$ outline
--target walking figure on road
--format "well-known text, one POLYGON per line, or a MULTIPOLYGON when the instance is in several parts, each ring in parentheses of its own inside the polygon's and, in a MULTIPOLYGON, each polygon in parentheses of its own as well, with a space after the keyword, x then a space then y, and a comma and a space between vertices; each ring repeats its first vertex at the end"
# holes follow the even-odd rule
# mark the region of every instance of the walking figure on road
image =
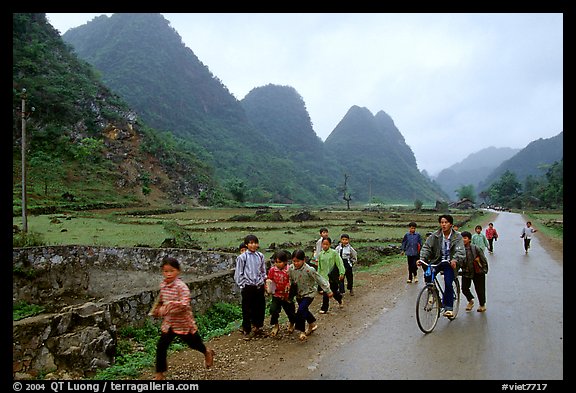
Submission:
POLYGON ((401 246, 402 251, 401 254, 403 255, 405 254, 407 258, 408 268, 408 276, 407 283, 411 283, 413 279, 416 284, 418 282, 417 271, 418 271, 417 262, 419 258, 421 249, 423 242, 421 235, 416 231, 417 224, 413 222, 408 223, 409 231, 404 235, 401 246))
POLYGON ((532 239, 532 234, 538 231, 538 230, 532 227, 532 225, 531 221, 527 221, 526 223, 526 227, 523 228, 520 236, 524 241, 524 245, 525 253, 528 254, 528 251, 530 247, 531 237, 532 239))
POLYGON ((494 223, 489 223, 489 225, 487 229, 486 227, 485 234, 489 244, 488 248, 490 253, 492 254, 494 250, 494 241, 497 241, 498 237, 498 235, 497 231, 494 227, 494 223))
POLYGON ((489 248, 489 243, 486 237, 482 232, 482 226, 477 224, 475 228, 475 232, 472 236, 471 242, 480 248, 481 248, 483 252, 486 248, 489 248))
POLYGON ((471 242, 472 234, 467 231, 461 232, 466 253, 466 257, 462 267, 462 292, 469 302, 466 307, 466 311, 471 311, 474 305, 474 297, 470 290, 471 284, 474 283, 474 287, 479 303, 478 312, 486 312, 486 275, 488 272, 488 262, 482 249, 471 242))

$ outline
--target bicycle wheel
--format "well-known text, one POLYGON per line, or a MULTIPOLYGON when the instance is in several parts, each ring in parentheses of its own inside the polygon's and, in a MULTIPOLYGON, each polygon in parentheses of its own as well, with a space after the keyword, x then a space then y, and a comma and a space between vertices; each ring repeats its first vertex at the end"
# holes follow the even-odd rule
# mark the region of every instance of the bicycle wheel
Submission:
POLYGON ((440 300, 438 294, 433 288, 434 287, 425 286, 420 292, 417 299, 416 308, 416 317, 418 325, 421 331, 425 333, 430 333, 435 327, 440 315, 440 300))

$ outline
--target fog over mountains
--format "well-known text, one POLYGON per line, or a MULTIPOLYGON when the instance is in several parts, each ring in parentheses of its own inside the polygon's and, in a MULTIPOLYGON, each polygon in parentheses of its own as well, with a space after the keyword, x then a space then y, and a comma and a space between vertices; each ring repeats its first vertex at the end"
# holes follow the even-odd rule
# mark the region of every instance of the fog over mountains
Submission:
MULTIPOLYGON (((255 87, 241 100, 236 99, 219 79, 183 44, 179 35, 160 14, 117 14, 99 17, 87 24, 70 30, 61 37, 47 22, 44 14, 14 14, 14 92, 26 85, 32 100, 39 110, 30 121, 31 149, 37 168, 49 168, 53 172, 41 176, 47 191, 51 183, 64 182, 69 189, 78 193, 92 189, 90 199, 101 190, 102 198, 112 198, 112 188, 127 194, 127 198, 148 201, 165 199, 177 204, 188 199, 210 204, 227 198, 260 203, 343 204, 344 180, 354 203, 377 202, 412 203, 418 199, 426 203, 455 198, 449 195, 463 182, 484 188, 508 168, 513 168, 521 176, 542 175, 545 165, 562 158, 562 132, 555 138, 535 141, 520 151, 502 148, 486 149, 453 166, 434 180, 418 170, 414 154, 390 115, 383 110, 373 113, 365 107, 353 105, 324 142, 316 134, 303 98, 293 87, 270 84, 255 87), (93 145, 90 160, 76 160, 89 142, 93 145), (66 173, 85 174, 71 179, 66 173)), ((12 138, 17 146, 20 131, 15 121, 12 138)), ((15 109, 19 104, 19 97, 14 95, 15 109)))
POLYGON ((292 87, 271 85, 256 87, 241 101, 236 101, 219 79, 183 44, 179 35, 160 14, 115 14, 110 17, 102 16, 82 26, 69 30, 62 38, 72 45, 79 56, 95 66, 101 72, 103 81, 126 100, 146 122, 158 129, 170 131, 199 145, 198 151, 216 170, 215 175, 223 182, 239 179, 265 194, 273 190, 275 201, 337 201, 342 197, 337 190, 343 183, 345 173, 350 177, 349 190, 356 201, 365 201, 373 197, 383 201, 412 201, 417 198, 429 201, 447 198, 443 191, 418 171, 414 155, 390 117, 382 112, 374 116, 353 106, 323 144, 314 131, 303 100, 292 87))

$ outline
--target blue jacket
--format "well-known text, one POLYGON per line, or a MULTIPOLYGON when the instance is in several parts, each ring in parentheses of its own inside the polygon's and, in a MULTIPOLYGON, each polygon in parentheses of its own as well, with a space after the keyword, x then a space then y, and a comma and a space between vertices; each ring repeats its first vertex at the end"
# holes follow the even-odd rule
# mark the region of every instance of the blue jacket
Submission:
POLYGON ((402 251, 404 251, 407 256, 415 256, 419 255, 418 246, 422 247, 422 239, 421 235, 417 232, 411 233, 409 232, 404 235, 402 242, 402 251))

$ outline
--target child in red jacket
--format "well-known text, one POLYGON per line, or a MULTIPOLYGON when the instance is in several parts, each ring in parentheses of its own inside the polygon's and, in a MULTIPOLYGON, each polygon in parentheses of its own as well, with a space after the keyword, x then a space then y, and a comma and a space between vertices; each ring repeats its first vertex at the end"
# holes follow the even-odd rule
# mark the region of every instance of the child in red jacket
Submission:
POLYGON ((269 270, 267 276, 267 288, 273 287, 272 294, 272 300, 270 304, 270 314, 271 318, 270 323, 273 327, 270 336, 275 337, 279 331, 279 316, 282 309, 286 312, 289 322, 288 329, 288 333, 294 332, 295 314, 295 305, 290 296, 290 282, 288 272, 288 254, 284 251, 280 251, 275 254, 275 264, 269 270))

